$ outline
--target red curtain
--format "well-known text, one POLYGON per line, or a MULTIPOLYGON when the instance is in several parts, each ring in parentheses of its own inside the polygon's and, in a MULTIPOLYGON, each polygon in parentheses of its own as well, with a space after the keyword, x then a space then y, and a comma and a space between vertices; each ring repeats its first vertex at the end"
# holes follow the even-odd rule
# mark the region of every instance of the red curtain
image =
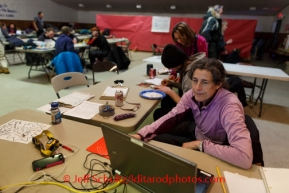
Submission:
MULTIPOLYGON (((120 38, 124 37, 128 38, 131 42, 130 48, 132 49, 144 51, 151 51, 151 45, 153 44, 162 45, 170 43, 173 43, 171 33, 163 33, 151 32, 151 28, 152 16, 137 16, 115 15, 100 15, 96 15, 97 26, 102 30, 106 28, 110 29, 110 33, 115 35, 115 37, 120 38)), ((225 33, 225 40, 233 39, 233 43, 228 45, 226 48, 229 52, 235 48, 242 49, 241 57, 248 58, 250 57, 250 52, 257 22, 257 20, 227 19, 226 20, 228 23, 228 28, 225 33)), ((190 27, 198 33, 202 23, 204 19, 200 18, 191 18, 171 17, 170 32, 173 28, 178 22, 182 21, 186 22, 190 27)))

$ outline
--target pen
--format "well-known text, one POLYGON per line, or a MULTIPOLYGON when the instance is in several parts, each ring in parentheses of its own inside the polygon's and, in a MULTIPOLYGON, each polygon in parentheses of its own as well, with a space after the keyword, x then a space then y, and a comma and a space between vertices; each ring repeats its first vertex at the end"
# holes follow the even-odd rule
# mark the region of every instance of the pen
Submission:
POLYGON ((71 152, 74 152, 74 150, 62 144, 60 144, 63 148, 71 152))
MULTIPOLYGON (((219 181, 221 182, 221 185, 224 193, 226 193, 226 190, 224 186, 223 180, 219 181)), ((219 178, 223 178, 222 177, 220 173, 218 166, 216 166, 216 168, 218 175, 219 178)))

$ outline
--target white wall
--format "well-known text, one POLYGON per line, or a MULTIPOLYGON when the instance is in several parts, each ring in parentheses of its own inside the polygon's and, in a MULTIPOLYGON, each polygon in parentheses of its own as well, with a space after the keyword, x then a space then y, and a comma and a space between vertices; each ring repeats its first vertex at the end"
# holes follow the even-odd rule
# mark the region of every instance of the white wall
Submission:
MULTIPOLYGON (((224 15, 223 18, 226 19, 253 19, 257 20, 256 32, 271 32, 272 26, 275 20, 275 16, 244 16, 228 15, 224 15)), ((140 15, 140 13, 129 13, 123 14, 125 13, 107 12, 100 12, 92 11, 86 12, 82 11, 78 11, 78 22, 81 23, 91 23, 95 24, 96 22, 96 14, 109 14, 128 15, 140 15)), ((141 15, 146 15, 163 16, 182 17, 186 17, 201 18, 205 15, 201 14, 161 14, 145 13, 141 13, 141 15)), ((289 20, 289 15, 288 18, 289 20)))
MULTIPOLYGON (((289 4, 288 6, 284 8, 281 12, 285 17, 282 22, 280 30, 280 33, 285 33, 285 27, 287 26, 287 30, 286 33, 287 33, 289 34, 288 26, 287 25, 289 25, 289 4)), ((276 21, 277 19, 277 14, 276 16, 276 21)))
POLYGON ((77 13, 78 12, 74 10, 56 3, 49 0, 1 0, 0 3, 0 19, 23 20, 32 20, 36 16, 39 11, 42 11, 44 14, 44 21, 49 21, 70 22, 74 22, 78 21, 77 13))

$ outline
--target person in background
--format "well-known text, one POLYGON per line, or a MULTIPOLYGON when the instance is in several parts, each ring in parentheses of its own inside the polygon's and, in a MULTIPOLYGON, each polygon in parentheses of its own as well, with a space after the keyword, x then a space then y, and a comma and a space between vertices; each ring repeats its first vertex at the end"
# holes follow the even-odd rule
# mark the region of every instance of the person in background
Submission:
POLYGON ((16 25, 14 23, 10 23, 8 27, 7 28, 8 33, 12 35, 15 35, 17 30, 16 25))
POLYGON ((233 41, 234 40, 230 39, 226 42, 224 36, 224 34, 228 26, 228 22, 224 20, 222 20, 222 29, 221 36, 218 43, 218 54, 221 58, 222 55, 228 55, 228 52, 225 47, 227 45, 233 43, 233 41))
MULTIPOLYGON (((207 49, 208 47, 205 38, 200 35, 196 35, 195 31, 190 28, 185 22, 178 22, 174 27, 172 31, 172 38, 176 46, 178 47, 189 57, 194 54, 201 52, 204 52, 207 56, 207 49)), ((171 76, 170 75, 168 79, 178 81, 180 77, 177 77, 176 71, 172 71, 171 76)))
POLYGON ((6 38, 4 39, 8 39, 10 36, 8 32, 6 24, 3 22, 1 22, 0 26, 1 24, 1 29, 2 35, 6 38))
POLYGON ((144 127, 135 134, 130 135, 143 141, 155 140, 180 146, 186 148, 203 152, 222 160, 242 168, 248 169, 252 166, 253 158, 253 154, 252 143, 249 131, 245 123, 245 119, 244 110, 236 95, 228 91, 225 79, 226 72, 221 62, 215 59, 203 58, 195 63, 188 72, 188 76, 192 81, 192 90, 185 93, 176 107, 167 114, 151 124, 144 127), (178 137, 181 139, 176 142, 172 137, 175 127, 191 116, 195 119, 196 126, 192 131, 190 127, 182 132, 180 130, 178 137))
POLYGON ((89 56, 91 65, 93 65, 95 61, 95 57, 96 58, 100 61, 102 61, 105 56, 106 58, 109 54, 111 50, 111 48, 107 40, 104 36, 99 33, 99 29, 95 27, 93 28, 92 29, 92 36, 87 43, 89 45, 92 47, 96 46, 98 49, 91 50, 89 53, 89 56))
POLYGON ((208 58, 214 58, 218 59, 218 43, 221 36, 221 30, 222 22, 221 15, 223 12, 223 6, 219 5, 215 5, 214 7, 210 7, 207 12, 208 13, 204 16, 204 20, 202 24, 201 28, 199 32, 205 38, 208 43, 208 58))
POLYGON ((45 41, 47 39, 52 39, 54 41, 56 40, 53 38, 55 34, 55 32, 53 28, 47 28, 45 32, 46 33, 41 34, 38 38, 39 41, 45 41))
MULTIPOLYGON (((5 48, 4 43, 6 40, 3 34, 2 35, 2 31, 1 29, 0 31, 0 74, 4 73, 6 74, 10 74, 10 72, 8 68, 8 64, 6 59, 5 56, 5 48)), ((0 26, 2 30, 2 26, 5 24, 1 22, 0 21, 0 26)))
POLYGON ((70 35, 69 36, 72 40, 74 44, 77 44, 79 40, 78 39, 74 34, 74 31, 71 27, 70 30, 70 35))
POLYGON ((62 34, 60 35, 56 41, 55 50, 55 56, 56 56, 62 52, 68 51, 77 53, 78 55, 78 52, 74 49, 74 45, 72 39, 68 36, 70 35, 70 31, 69 27, 65 26, 64 25, 61 29, 62 34))
POLYGON ((44 23, 43 16, 44 16, 43 12, 38 12, 38 16, 34 18, 33 23, 34 29, 36 30, 37 36, 38 38, 42 33, 43 35, 44 29, 44 23))

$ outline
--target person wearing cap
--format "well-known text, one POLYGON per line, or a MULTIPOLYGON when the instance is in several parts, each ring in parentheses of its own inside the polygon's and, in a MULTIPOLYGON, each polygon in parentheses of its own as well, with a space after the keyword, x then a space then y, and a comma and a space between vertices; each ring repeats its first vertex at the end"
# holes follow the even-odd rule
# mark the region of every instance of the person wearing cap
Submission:
POLYGON ((188 70, 190 69, 194 62, 200 59, 205 57, 205 53, 198 53, 193 55, 189 57, 178 47, 172 44, 167 44, 164 49, 161 58, 162 63, 165 67, 179 73, 180 81, 176 81, 164 79, 161 86, 154 87, 157 89, 163 91, 168 95, 161 101, 161 108, 155 110, 154 115, 154 120, 158 119, 169 112, 173 108, 174 108, 179 101, 181 97, 172 89, 170 87, 178 88, 180 90, 184 93, 191 89, 191 81, 187 75, 188 70))
POLYGON ((92 66, 94 63, 96 57, 99 61, 102 61, 105 56, 106 58, 109 54, 111 50, 111 48, 107 40, 104 36, 99 33, 99 28, 94 27, 93 29, 92 27, 92 36, 89 40, 87 44, 91 46, 92 47, 96 46, 99 49, 96 49, 90 50, 89 55, 90 61, 92 66))
MULTIPOLYGON (((258 160, 253 160, 253 140, 251 139, 250 132, 245 121, 244 110, 236 95, 227 90, 228 86, 225 78, 226 72, 221 62, 215 59, 202 58, 194 63, 187 73, 187 77, 192 80, 191 90, 185 93, 175 108, 174 108, 167 114, 151 124, 142 128, 135 134, 131 134, 132 137, 145 141, 154 140, 175 145, 194 150, 198 150, 234 165, 245 169, 249 169, 253 163, 257 163, 262 162, 263 156, 261 155, 258 160), (190 119, 194 119, 196 126, 181 130, 177 126, 190 119)), ((258 147, 261 148, 260 142, 258 142, 258 147)))
POLYGON ((219 40, 222 35, 222 22, 221 15, 223 12, 223 6, 219 5, 215 5, 214 7, 209 7, 209 8, 206 14, 203 18, 204 18, 201 28, 199 32, 206 40, 208 43, 208 57, 210 58, 214 58, 218 59, 218 44, 219 40))

